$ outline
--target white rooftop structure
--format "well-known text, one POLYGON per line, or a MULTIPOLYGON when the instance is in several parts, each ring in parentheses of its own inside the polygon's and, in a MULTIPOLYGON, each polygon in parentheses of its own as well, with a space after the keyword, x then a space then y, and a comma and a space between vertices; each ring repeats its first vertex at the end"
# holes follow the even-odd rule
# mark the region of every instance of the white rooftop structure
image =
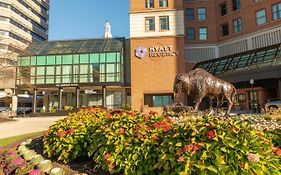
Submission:
POLYGON ((105 28, 104 37, 106 39, 112 38, 111 30, 111 26, 108 20, 107 20, 105 24, 105 28))

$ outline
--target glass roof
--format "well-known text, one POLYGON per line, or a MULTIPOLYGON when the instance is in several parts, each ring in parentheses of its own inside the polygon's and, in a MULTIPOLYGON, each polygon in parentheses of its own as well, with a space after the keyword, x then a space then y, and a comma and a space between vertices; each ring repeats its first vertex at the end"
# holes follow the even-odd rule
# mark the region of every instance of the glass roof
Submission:
POLYGON ((116 38, 114 39, 98 39, 76 40, 55 41, 45 42, 36 42, 31 44, 26 50, 25 54, 21 55, 21 56, 42 55, 63 54, 72 54, 93 53, 114 52, 121 52, 123 47, 124 38, 116 38))
POLYGON ((202 68, 214 75, 222 74, 227 72, 250 67, 253 67, 257 65, 261 66, 270 64, 271 65, 275 65, 276 63, 276 58, 281 58, 281 44, 278 44, 274 45, 245 52, 237 54, 219 58, 214 59, 202 62, 196 64, 195 68, 202 68))

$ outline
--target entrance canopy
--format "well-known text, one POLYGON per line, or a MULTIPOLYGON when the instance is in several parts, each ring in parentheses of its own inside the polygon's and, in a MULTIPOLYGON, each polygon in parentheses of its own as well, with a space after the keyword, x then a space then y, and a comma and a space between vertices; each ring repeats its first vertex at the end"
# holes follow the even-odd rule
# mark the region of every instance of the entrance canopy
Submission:
POLYGON ((218 75, 223 78, 224 74, 225 74, 241 72, 245 72, 244 71, 248 73, 255 69, 262 69, 266 67, 270 67, 271 70, 274 67, 280 67, 281 65, 281 44, 278 44, 270 46, 237 54, 202 62, 196 64, 195 68, 202 68, 214 75, 218 75))

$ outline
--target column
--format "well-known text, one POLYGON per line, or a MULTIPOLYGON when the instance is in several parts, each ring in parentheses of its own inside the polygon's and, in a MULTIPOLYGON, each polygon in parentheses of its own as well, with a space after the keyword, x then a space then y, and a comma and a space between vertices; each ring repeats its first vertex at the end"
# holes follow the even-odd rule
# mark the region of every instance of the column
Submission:
POLYGON ((42 92, 43 98, 43 109, 45 112, 49 111, 49 95, 44 91, 42 92))
POLYGON ((78 86, 76 89, 76 108, 80 108, 80 89, 78 86))
POLYGON ((102 102, 102 106, 105 107, 106 107, 106 88, 104 85, 102 88, 102 96, 103 94, 102 102))
POLYGON ((122 92, 121 99, 121 105, 123 105, 127 104, 126 94, 126 90, 124 87, 121 92, 122 92))
POLYGON ((33 98, 32 111, 34 113, 36 113, 37 107, 37 89, 34 89, 33 92, 33 98))
POLYGON ((278 82, 278 90, 279 94, 278 94, 280 101, 281 99, 281 79, 279 79, 278 82))
POLYGON ((63 90, 60 86, 59 91, 58 102, 59 102, 58 106, 58 110, 62 110, 62 100, 63 90))

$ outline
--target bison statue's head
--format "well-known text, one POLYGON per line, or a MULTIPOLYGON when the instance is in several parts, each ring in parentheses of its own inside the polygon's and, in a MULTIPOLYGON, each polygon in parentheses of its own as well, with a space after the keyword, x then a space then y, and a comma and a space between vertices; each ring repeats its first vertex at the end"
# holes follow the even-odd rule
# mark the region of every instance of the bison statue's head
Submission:
POLYGON ((174 98, 178 98, 179 97, 179 93, 180 95, 182 91, 183 93, 183 74, 178 74, 175 79, 174 84, 173 90, 174 94, 174 98))

